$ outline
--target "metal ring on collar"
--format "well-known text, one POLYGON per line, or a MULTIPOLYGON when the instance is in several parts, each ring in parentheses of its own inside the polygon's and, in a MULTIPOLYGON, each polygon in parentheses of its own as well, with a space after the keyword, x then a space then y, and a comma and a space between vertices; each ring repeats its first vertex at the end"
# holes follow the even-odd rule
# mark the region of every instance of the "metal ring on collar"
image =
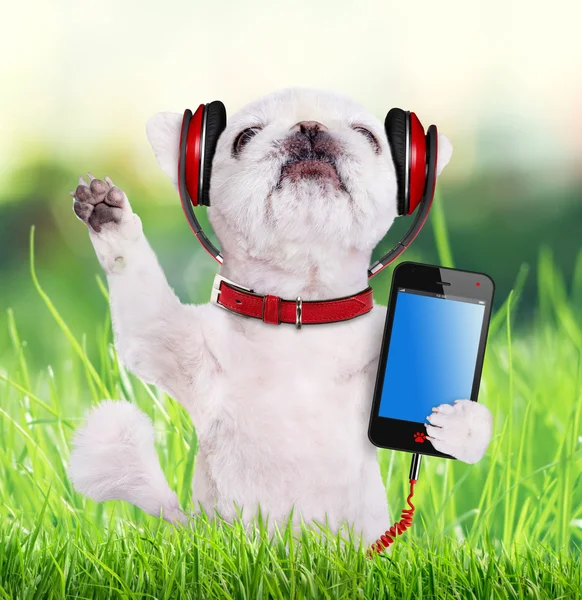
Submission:
POLYGON ((296 298, 296 322, 295 324, 297 329, 301 329, 302 325, 302 300, 300 296, 296 298))

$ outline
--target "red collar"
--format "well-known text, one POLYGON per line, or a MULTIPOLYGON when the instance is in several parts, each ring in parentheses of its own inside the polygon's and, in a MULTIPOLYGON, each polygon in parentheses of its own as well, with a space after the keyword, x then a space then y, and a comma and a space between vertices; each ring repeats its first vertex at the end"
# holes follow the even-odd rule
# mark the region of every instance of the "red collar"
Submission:
POLYGON ((245 316, 260 319, 264 322, 277 325, 281 323, 295 324, 299 330, 302 325, 338 322, 348 320, 367 313, 373 309, 373 290, 369 287, 354 295, 337 299, 318 301, 302 301, 300 297, 295 300, 284 300, 277 296, 256 294, 250 289, 235 283, 218 274, 214 280, 211 296, 211 302, 229 311, 245 316))

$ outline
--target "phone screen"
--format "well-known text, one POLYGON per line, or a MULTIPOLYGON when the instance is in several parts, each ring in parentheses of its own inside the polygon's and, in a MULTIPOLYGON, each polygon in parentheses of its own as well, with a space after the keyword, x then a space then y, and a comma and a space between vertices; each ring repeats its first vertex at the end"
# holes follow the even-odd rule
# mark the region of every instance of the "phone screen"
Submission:
POLYGON ((379 416, 415 422, 425 422, 433 407, 443 403, 452 403, 458 399, 470 399, 484 320, 486 303, 482 300, 432 293, 398 287, 393 323, 379 408, 379 416))

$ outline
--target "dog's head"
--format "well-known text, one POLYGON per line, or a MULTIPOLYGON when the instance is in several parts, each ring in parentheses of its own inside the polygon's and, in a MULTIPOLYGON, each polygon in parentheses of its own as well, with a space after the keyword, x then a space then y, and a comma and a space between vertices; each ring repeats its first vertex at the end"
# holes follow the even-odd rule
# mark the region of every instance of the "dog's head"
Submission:
MULTIPOLYGON (((227 127, 219 139, 212 167, 209 218, 222 246, 230 255, 269 256, 275 261, 288 260, 302 248, 308 248, 316 253, 322 249, 342 253, 355 251, 369 254, 386 233, 397 215, 396 202, 397 185, 394 166, 383 125, 355 102, 334 93, 302 89, 289 89, 272 94, 250 104, 229 118, 227 127)), ((176 186, 179 141, 182 115, 173 113, 159 113, 148 120, 147 133, 160 164, 176 186)), ((440 134, 437 173, 450 161, 453 146, 440 134)))

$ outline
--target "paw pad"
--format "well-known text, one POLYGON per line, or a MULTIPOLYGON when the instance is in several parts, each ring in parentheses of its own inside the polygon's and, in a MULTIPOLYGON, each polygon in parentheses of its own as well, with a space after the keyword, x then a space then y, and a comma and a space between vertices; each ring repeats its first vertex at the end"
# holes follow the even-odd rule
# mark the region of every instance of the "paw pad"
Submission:
POLYGON ((71 193, 74 198, 74 210, 79 219, 85 222, 94 232, 100 232, 103 226, 110 224, 114 226, 119 224, 128 210, 124 192, 115 186, 110 178, 106 177, 104 182, 89 174, 90 183, 88 184, 81 176, 76 191, 71 193))
POLYGON ((425 433, 420 432, 416 432, 414 435, 414 438, 415 442, 423 443, 427 437, 425 433))

